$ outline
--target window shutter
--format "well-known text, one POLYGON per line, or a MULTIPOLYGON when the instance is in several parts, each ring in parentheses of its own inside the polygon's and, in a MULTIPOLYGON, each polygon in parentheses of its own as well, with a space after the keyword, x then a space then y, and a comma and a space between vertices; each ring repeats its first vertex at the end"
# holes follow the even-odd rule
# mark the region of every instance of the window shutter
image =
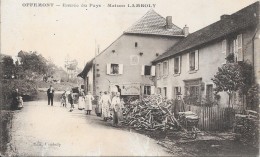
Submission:
POLYGON ((144 75, 145 71, 145 67, 146 66, 142 65, 141 70, 141 75, 144 75))
POLYGON ((142 95, 144 95, 144 92, 145 88, 144 90, 145 86, 141 86, 142 95))
POLYGON ((107 64, 107 74, 109 75, 111 71, 111 64, 109 64, 111 63, 107 64))
POLYGON ((151 76, 155 76, 155 66, 151 66, 151 76))
POLYGON ((178 92, 181 93, 181 87, 179 86, 178 88, 178 92))
POLYGON ((168 61, 164 62, 166 63, 164 69, 165 67, 165 72, 164 76, 167 76, 169 71, 168 61))
POLYGON ((180 75, 181 71, 181 56, 178 57, 179 61, 179 67, 178 72, 180 75))
POLYGON ((151 95, 155 94, 155 86, 151 86, 151 95))
POLYGON ((175 58, 172 59, 173 70, 173 74, 175 74, 175 58))
POLYGON ((119 74, 123 74, 123 64, 119 64, 119 74))
POLYGON ((222 41, 222 53, 225 54, 226 54, 226 52, 227 46, 226 39, 222 41))
POLYGON ((195 52, 195 70, 198 70, 199 68, 199 53, 197 49, 195 52))
POLYGON ((186 66, 188 73, 190 70, 190 61, 189 57, 190 53, 187 53, 187 65, 186 63, 187 67, 186 66))
POLYGON ((243 57, 242 44, 242 34, 239 34, 237 37, 237 61, 243 61, 243 57))

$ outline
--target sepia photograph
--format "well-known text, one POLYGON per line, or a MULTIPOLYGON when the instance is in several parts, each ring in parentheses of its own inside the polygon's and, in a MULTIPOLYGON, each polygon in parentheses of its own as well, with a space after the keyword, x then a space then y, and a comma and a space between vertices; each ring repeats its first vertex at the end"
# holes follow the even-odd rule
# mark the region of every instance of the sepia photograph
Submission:
POLYGON ((0 0, 0 122, 0 156, 164 156, 185 157, 189 156, 246 157, 259 157, 260 67, 260 0, 254 0, 64 0, 0 0))

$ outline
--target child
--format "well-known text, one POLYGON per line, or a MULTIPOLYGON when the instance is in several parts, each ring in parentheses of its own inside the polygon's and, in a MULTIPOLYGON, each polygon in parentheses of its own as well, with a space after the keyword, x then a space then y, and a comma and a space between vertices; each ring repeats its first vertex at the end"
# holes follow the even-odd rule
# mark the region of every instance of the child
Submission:
POLYGON ((68 101, 71 105, 71 109, 68 111, 72 112, 74 108, 73 99, 72 91, 71 90, 68 96, 68 101))
POLYGON ((64 91, 64 92, 61 96, 61 105, 64 107, 66 107, 66 97, 67 99, 66 95, 66 91, 64 91))

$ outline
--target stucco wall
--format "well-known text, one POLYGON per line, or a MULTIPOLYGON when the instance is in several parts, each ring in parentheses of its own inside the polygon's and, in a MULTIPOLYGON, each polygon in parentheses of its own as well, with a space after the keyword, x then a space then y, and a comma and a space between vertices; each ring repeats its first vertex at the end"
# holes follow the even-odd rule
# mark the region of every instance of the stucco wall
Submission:
POLYGON ((178 41, 178 38, 173 38, 157 36, 131 35, 124 34, 120 37, 105 50, 101 54, 96 57, 96 88, 97 92, 102 91, 109 91, 109 84, 113 83, 117 84, 128 83, 137 83, 149 85, 154 85, 153 77, 149 76, 142 76, 141 73, 142 65, 151 65, 151 61, 157 57, 155 53, 161 54, 164 52, 178 41), (123 75, 115 75, 115 76, 107 74, 107 63, 123 64, 123 75), (138 55, 139 61, 137 65, 131 65, 130 60, 130 55, 138 55), (135 42, 139 43, 135 48, 135 42), (144 53, 140 56, 140 52, 144 53))
MULTIPOLYGON (((226 54, 221 52, 222 50, 222 40, 221 40, 207 45, 198 49, 199 51, 199 69, 194 72, 189 72, 187 64, 188 64, 188 52, 180 54, 181 56, 181 71, 180 75, 174 75, 174 65, 173 58, 168 60, 169 64, 169 75, 158 79, 156 79, 156 86, 160 88, 167 87, 167 98, 174 98, 174 87, 179 86, 181 87, 181 91, 182 97, 185 93, 184 84, 185 86, 184 80, 188 80, 193 79, 202 78, 202 82, 204 82, 205 86, 203 91, 201 91, 202 97, 205 97, 206 93, 206 84, 213 84, 212 79, 216 73, 218 69, 222 64, 226 62, 225 57, 226 59, 226 54)), ((252 41, 253 31, 252 29, 243 32, 243 45, 244 59, 252 63, 252 58, 253 60, 252 53, 252 41)), ((220 103, 222 106, 226 106, 228 103, 228 97, 226 93, 223 92, 218 94, 221 96, 220 103)), ((215 85, 212 86, 215 87, 215 85)))

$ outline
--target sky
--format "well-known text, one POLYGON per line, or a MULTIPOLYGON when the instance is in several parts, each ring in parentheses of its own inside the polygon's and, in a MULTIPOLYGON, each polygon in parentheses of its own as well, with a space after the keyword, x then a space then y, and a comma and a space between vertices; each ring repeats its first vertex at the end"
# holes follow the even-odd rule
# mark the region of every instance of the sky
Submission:
POLYGON ((191 33, 200 29, 219 20, 221 15, 226 14, 231 14, 257 1, 258 0, 54 0, 1 0, 1 53, 15 56, 20 50, 27 51, 36 51, 41 54, 46 58, 52 60, 56 65, 64 67, 65 58, 76 59, 79 63, 79 68, 83 68, 86 62, 94 57, 97 45, 99 45, 100 52, 107 47, 127 29, 143 16, 151 8, 147 7, 127 7, 130 4, 155 4, 154 10, 164 17, 168 16, 172 16, 172 20, 174 24, 181 28, 187 25, 191 33), (45 3, 53 3, 53 7, 49 7, 29 6, 28 3, 45 3), (126 5, 126 7, 106 7, 108 4, 126 5), (67 7, 69 5, 74 7, 67 7))

